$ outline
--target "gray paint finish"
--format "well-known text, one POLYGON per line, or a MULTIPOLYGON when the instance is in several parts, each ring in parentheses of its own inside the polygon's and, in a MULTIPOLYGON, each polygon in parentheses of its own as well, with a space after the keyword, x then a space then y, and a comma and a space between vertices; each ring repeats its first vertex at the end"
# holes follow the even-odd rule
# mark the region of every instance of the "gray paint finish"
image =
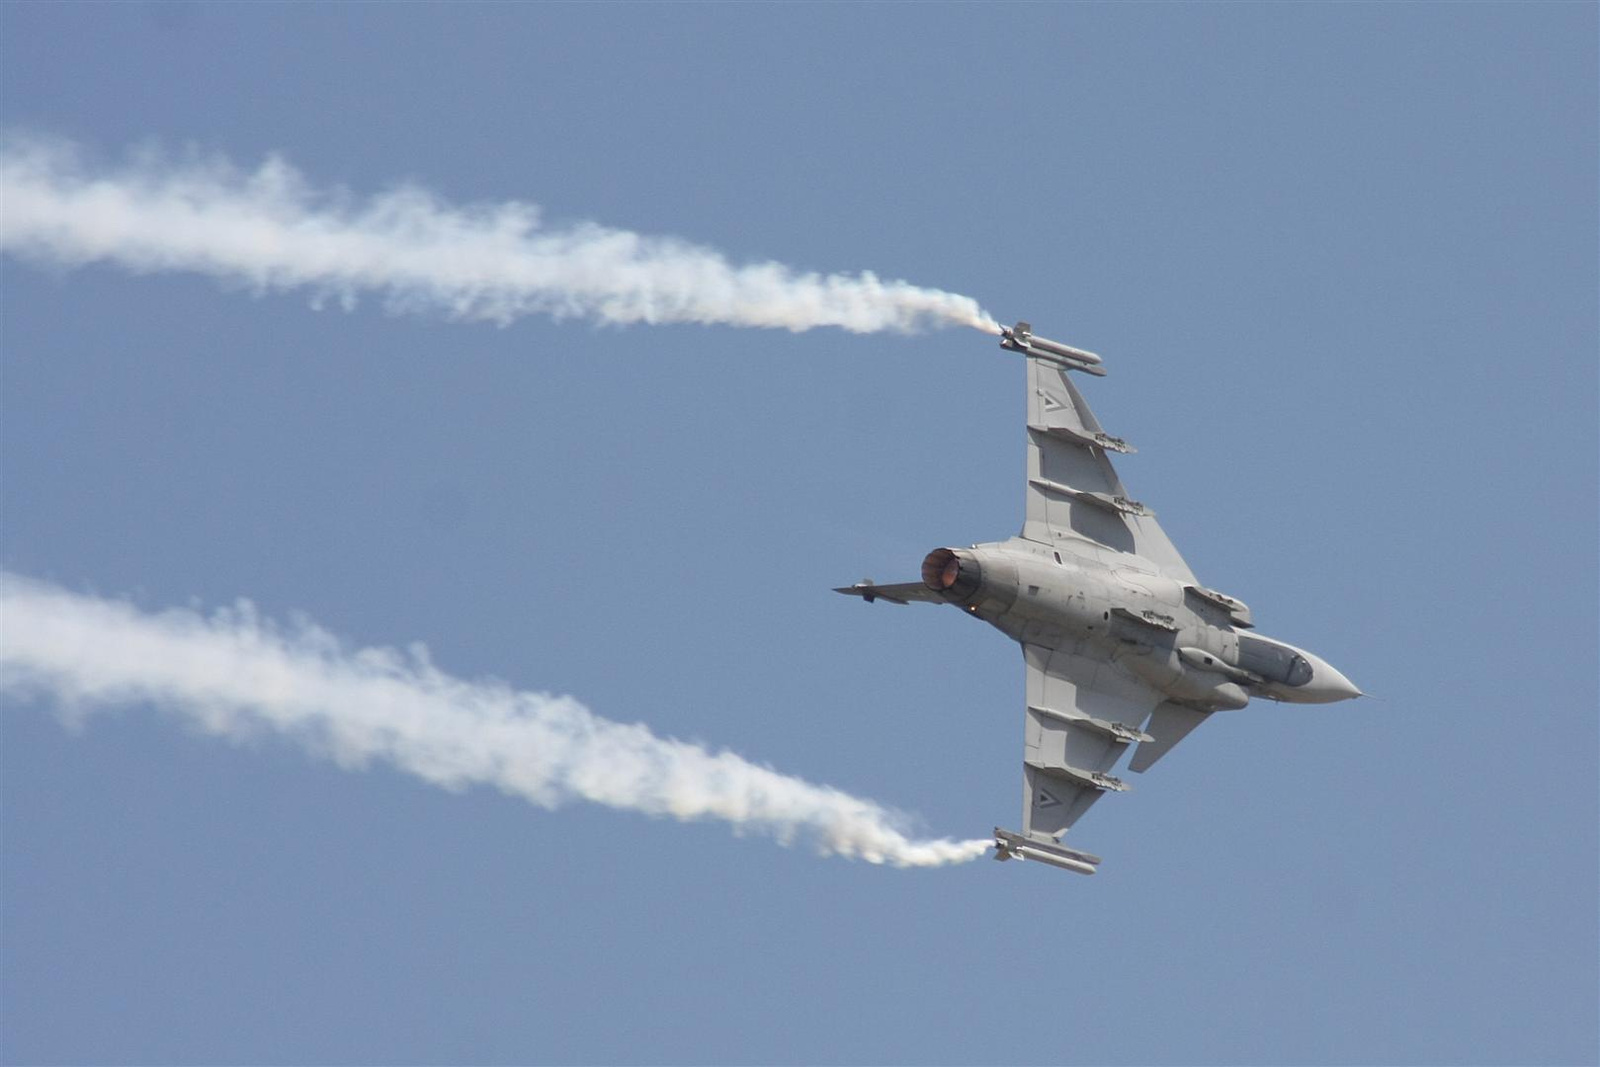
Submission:
POLYGON ((1255 633, 1249 607, 1229 595, 1202 587, 1150 509, 1130 496, 1108 455, 1133 451, 1127 442, 1106 432, 1067 375, 1074 370, 1104 375, 1098 356, 1033 335, 1026 322, 1003 332, 1001 346, 1025 355, 1027 369, 1025 518, 1021 535, 1007 540, 931 551, 922 563, 923 582, 880 586, 869 580, 835 590, 868 601, 948 603, 1001 631, 1023 647, 1025 684, 1022 832, 995 830, 996 859, 1032 859, 1079 873, 1093 873, 1100 858, 1062 844, 1065 834, 1102 796, 1131 788, 1111 772, 1131 748, 1130 771, 1145 772, 1213 713, 1241 709, 1254 697, 1294 703, 1330 703, 1362 695, 1344 675, 1310 652, 1255 633))

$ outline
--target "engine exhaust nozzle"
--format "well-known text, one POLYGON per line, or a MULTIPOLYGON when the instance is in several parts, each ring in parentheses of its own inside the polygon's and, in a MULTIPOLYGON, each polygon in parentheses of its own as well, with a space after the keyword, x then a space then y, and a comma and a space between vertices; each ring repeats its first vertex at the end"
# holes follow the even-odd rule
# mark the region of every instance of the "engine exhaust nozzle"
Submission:
POLYGON ((930 552, 925 558, 922 565, 922 581, 929 589, 952 601, 960 603, 965 602, 977 593, 982 583, 982 570, 976 558, 969 553, 947 548, 939 548, 930 552))

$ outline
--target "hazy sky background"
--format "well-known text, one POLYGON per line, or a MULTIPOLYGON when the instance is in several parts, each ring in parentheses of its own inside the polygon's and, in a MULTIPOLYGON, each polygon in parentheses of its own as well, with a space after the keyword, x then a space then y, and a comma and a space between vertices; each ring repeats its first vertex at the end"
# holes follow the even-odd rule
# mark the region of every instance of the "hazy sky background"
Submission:
MULTIPOLYGON (((246 168, 280 152, 315 182, 366 196, 410 180, 454 203, 536 202, 553 221, 592 220, 813 270, 864 270, 973 296, 998 317, 1104 354, 1111 375, 1082 385, 1105 427, 1141 449, 1118 465, 1205 582, 1249 602, 1262 631, 1318 651, 1377 699, 1324 707, 1261 705, 1217 716, 1127 794, 1102 801, 1070 839, 1106 858, 1093 879, 1022 863, 906 872, 585 804, 548 812, 484 788, 452 795, 387 768, 350 773, 270 737, 242 747, 198 735, 160 707, 134 706, 69 730, 51 703, 7 698, 0 716, 0 1054, 7 1063, 683 1062, 1578 1063, 1597 1057, 1597 276, 1596 9, 1593 5, 611 6, 9 4, 0 7, 0 129, 70 139, 109 164, 144 146, 222 153, 246 168)), ((1009 537, 1022 523, 1023 367, 981 334, 959 328, 910 336, 521 320, 506 328, 258 293, 193 275, 57 269, 3 260, 0 485, 5 570, 154 609, 252 600, 272 618, 304 613, 358 646, 425 642, 442 670, 575 696, 595 710, 914 812, 927 834, 971 838, 1018 822, 1023 670, 1016 646, 948 609, 859 604, 828 591, 862 577, 909 581, 927 548, 1009 537)))

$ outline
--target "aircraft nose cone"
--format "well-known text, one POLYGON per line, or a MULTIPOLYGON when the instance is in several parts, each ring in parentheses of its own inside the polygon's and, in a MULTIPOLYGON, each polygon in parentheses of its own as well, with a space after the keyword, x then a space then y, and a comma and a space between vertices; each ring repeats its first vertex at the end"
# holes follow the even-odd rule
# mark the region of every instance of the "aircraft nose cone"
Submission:
POLYGON ((1361 689, 1352 683, 1342 673, 1330 668, 1330 676, 1326 683, 1327 690, 1338 695, 1335 699, 1350 699, 1364 695, 1361 689))
POLYGON ((1348 679, 1344 674, 1320 658, 1312 657, 1313 677, 1308 689, 1315 695, 1317 702, 1335 702, 1362 696, 1363 692, 1348 679))

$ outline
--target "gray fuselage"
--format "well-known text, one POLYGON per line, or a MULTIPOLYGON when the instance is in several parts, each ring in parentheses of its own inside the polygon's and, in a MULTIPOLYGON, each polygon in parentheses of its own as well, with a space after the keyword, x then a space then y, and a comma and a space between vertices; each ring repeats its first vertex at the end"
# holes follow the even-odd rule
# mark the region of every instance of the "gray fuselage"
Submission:
POLYGON ((1361 695, 1344 675, 1311 652, 1250 632, 1248 608, 1232 598, 1150 572, 1074 552, 1068 544, 1052 547, 1020 538, 957 549, 941 548, 929 553, 922 566, 923 583, 942 598, 1021 643, 1079 652, 1124 671, 1176 702, 1206 712, 1242 708, 1252 696, 1296 703, 1328 703, 1361 695))

